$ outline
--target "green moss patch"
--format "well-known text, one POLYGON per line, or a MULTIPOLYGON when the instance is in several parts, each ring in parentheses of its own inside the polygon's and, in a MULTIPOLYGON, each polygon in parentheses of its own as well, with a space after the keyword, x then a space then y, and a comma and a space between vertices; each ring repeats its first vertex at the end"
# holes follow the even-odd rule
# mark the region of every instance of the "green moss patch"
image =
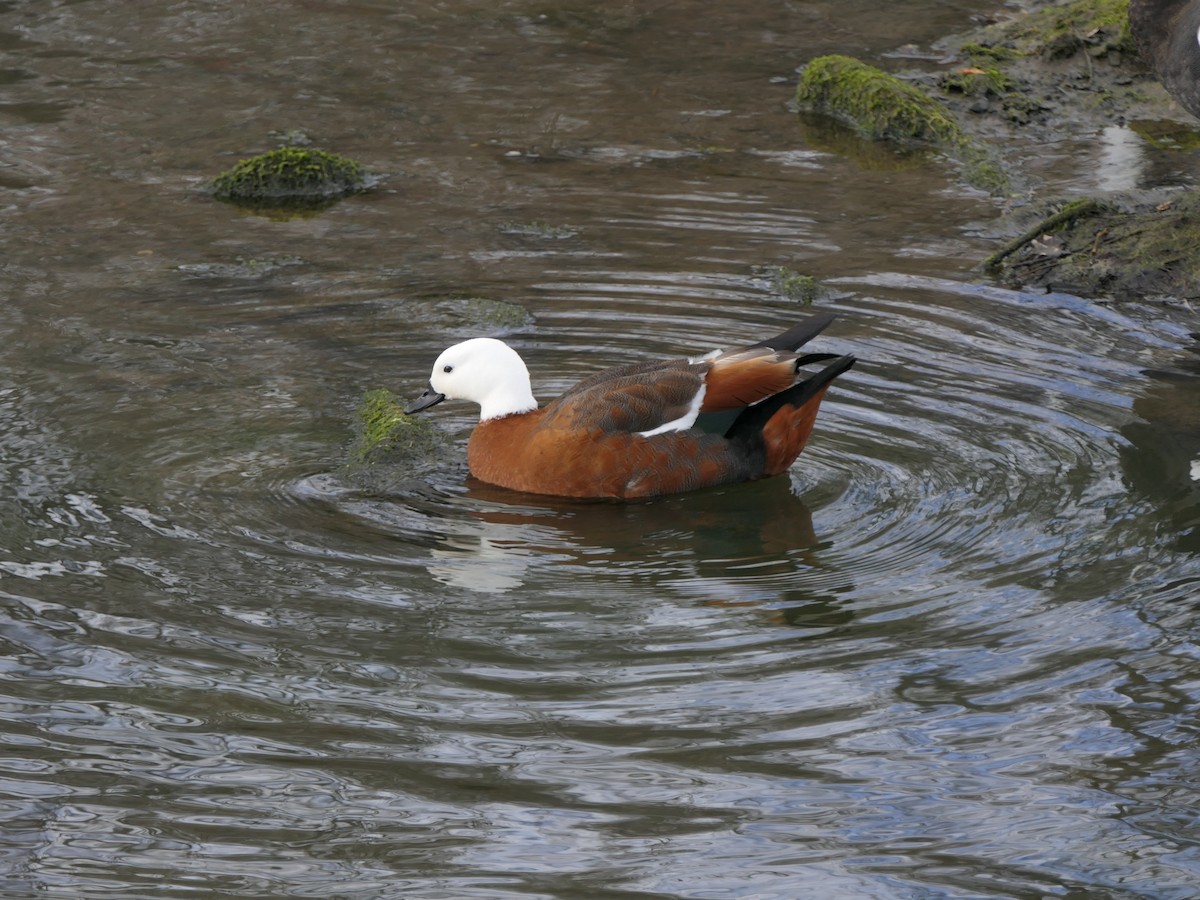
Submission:
POLYGON ((415 457, 427 456, 441 445, 429 418, 405 415, 403 405, 395 394, 385 389, 375 389, 365 392, 358 409, 358 436, 352 451, 352 461, 358 463, 378 462, 386 458, 401 457, 406 460, 415 457))
POLYGON ((815 58, 805 68, 797 89, 796 99, 801 109, 832 116, 847 124, 864 138, 895 142, 901 145, 919 144, 940 151, 963 164, 965 179, 971 184, 997 194, 1007 192, 1008 180, 999 166, 982 146, 976 143, 941 104, 914 85, 850 57, 835 55, 815 58))
POLYGON ((347 462, 340 471, 343 478, 361 489, 378 493, 389 493, 404 490, 406 486, 425 481, 424 475, 446 462, 448 438, 435 427, 431 418, 404 415, 402 403, 395 394, 385 389, 376 389, 365 392, 357 411, 356 436, 350 448, 347 462))
POLYGON ((785 299, 807 306, 819 300, 827 299, 838 294, 813 276, 801 273, 783 266, 760 266, 753 269, 753 274, 762 289, 785 299))
POLYGON ((1000 53, 1011 59, 1023 56, 1039 56, 1051 59, 1070 57, 1083 50, 1095 58, 1113 51, 1121 53, 1135 51, 1128 23, 1128 0, 1074 0, 1065 4, 1046 7, 989 26, 981 32, 980 39, 965 47, 979 64, 982 56, 987 53, 995 61, 1000 53))
POLYGON ((283 147, 242 161, 212 181, 211 190, 218 199, 249 205, 278 205, 320 203, 365 190, 371 183, 361 164, 340 155, 320 150, 302 147, 283 147))
POLYGON ((983 68, 973 66, 959 69, 943 76, 940 83, 944 91, 956 92, 970 96, 1001 96, 1012 90, 1014 86, 1013 79, 997 68, 983 68))

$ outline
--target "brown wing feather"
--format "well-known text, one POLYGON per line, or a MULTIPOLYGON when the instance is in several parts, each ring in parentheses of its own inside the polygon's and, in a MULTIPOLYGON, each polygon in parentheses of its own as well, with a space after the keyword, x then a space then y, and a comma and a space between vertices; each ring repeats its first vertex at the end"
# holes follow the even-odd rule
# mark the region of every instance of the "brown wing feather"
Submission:
POLYGON ((653 377, 653 373, 663 369, 688 368, 692 365, 688 360, 680 358, 670 360, 635 363, 604 369, 584 378, 563 393, 563 398, 607 382, 623 378, 636 376, 643 377, 653 377))
POLYGON ((696 394, 703 387, 707 364, 691 364, 681 361, 665 365, 637 367, 635 371, 615 374, 600 373, 575 386, 547 406, 543 427, 560 428, 598 429, 605 433, 627 433, 649 431, 682 417, 690 410, 696 394))
POLYGON ((769 349, 752 349, 721 356, 711 361, 706 380, 707 389, 701 412, 720 412, 743 408, 787 389, 796 383, 796 358, 794 354, 781 354, 769 349))

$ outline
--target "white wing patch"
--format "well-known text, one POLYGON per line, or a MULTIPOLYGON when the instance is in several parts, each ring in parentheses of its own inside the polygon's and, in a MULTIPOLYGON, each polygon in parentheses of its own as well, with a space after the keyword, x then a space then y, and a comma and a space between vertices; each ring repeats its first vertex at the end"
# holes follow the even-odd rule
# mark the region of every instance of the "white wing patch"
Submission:
POLYGON ((676 419, 664 423, 652 429, 636 433, 640 436, 649 437, 670 432, 687 430, 693 426, 699 414, 707 388, 706 384, 702 383, 692 399, 688 409, 683 415, 676 419))

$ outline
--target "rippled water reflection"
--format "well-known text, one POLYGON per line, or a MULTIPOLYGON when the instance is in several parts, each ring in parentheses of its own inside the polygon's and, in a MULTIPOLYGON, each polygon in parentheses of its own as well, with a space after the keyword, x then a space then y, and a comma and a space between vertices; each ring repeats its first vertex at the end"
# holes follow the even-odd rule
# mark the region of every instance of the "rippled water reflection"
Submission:
MULTIPOLYGON (((808 56, 837 49, 878 60, 960 28, 981 3, 867 3, 535 9, 514 4, 173 6, 152 12, 86 3, 0 6, 0 36, 12 59, 4 115, 0 418, 0 889, 6 896, 723 897, 1192 897, 1200 890, 1195 825, 1199 385, 1190 314, 996 290, 971 271, 996 210, 935 160, 884 170, 810 146, 780 80, 808 56), (789 477, 635 504, 578 503, 510 494, 470 480, 462 454, 473 411, 447 403, 434 412, 452 439, 444 457, 379 492, 340 475, 357 397, 369 386, 417 391, 441 347, 481 328, 464 318, 462 296, 491 296, 529 309, 531 324, 508 327, 544 399, 603 366, 751 340, 806 314, 768 275, 779 265, 829 280, 821 307, 844 313, 822 344, 863 361, 829 393, 811 446, 789 477), (388 175, 384 187, 313 218, 274 222, 207 201, 196 187, 230 159, 269 146, 267 132, 298 127, 388 175)), ((1029 165, 1062 185, 1089 186, 1104 148, 1084 138, 1040 151, 1029 165)), ((1180 173, 1190 164, 1162 156, 1144 171, 1180 173)))

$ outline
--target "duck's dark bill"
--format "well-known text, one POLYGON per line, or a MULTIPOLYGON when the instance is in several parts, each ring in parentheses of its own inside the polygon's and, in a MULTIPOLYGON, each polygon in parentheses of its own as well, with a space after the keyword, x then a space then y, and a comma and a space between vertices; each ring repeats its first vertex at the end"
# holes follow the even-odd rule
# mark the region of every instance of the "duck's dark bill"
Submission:
POLYGON ((445 399, 446 395, 436 392, 430 384, 419 397, 403 411, 406 415, 410 415, 414 413, 431 407, 441 402, 445 399))

